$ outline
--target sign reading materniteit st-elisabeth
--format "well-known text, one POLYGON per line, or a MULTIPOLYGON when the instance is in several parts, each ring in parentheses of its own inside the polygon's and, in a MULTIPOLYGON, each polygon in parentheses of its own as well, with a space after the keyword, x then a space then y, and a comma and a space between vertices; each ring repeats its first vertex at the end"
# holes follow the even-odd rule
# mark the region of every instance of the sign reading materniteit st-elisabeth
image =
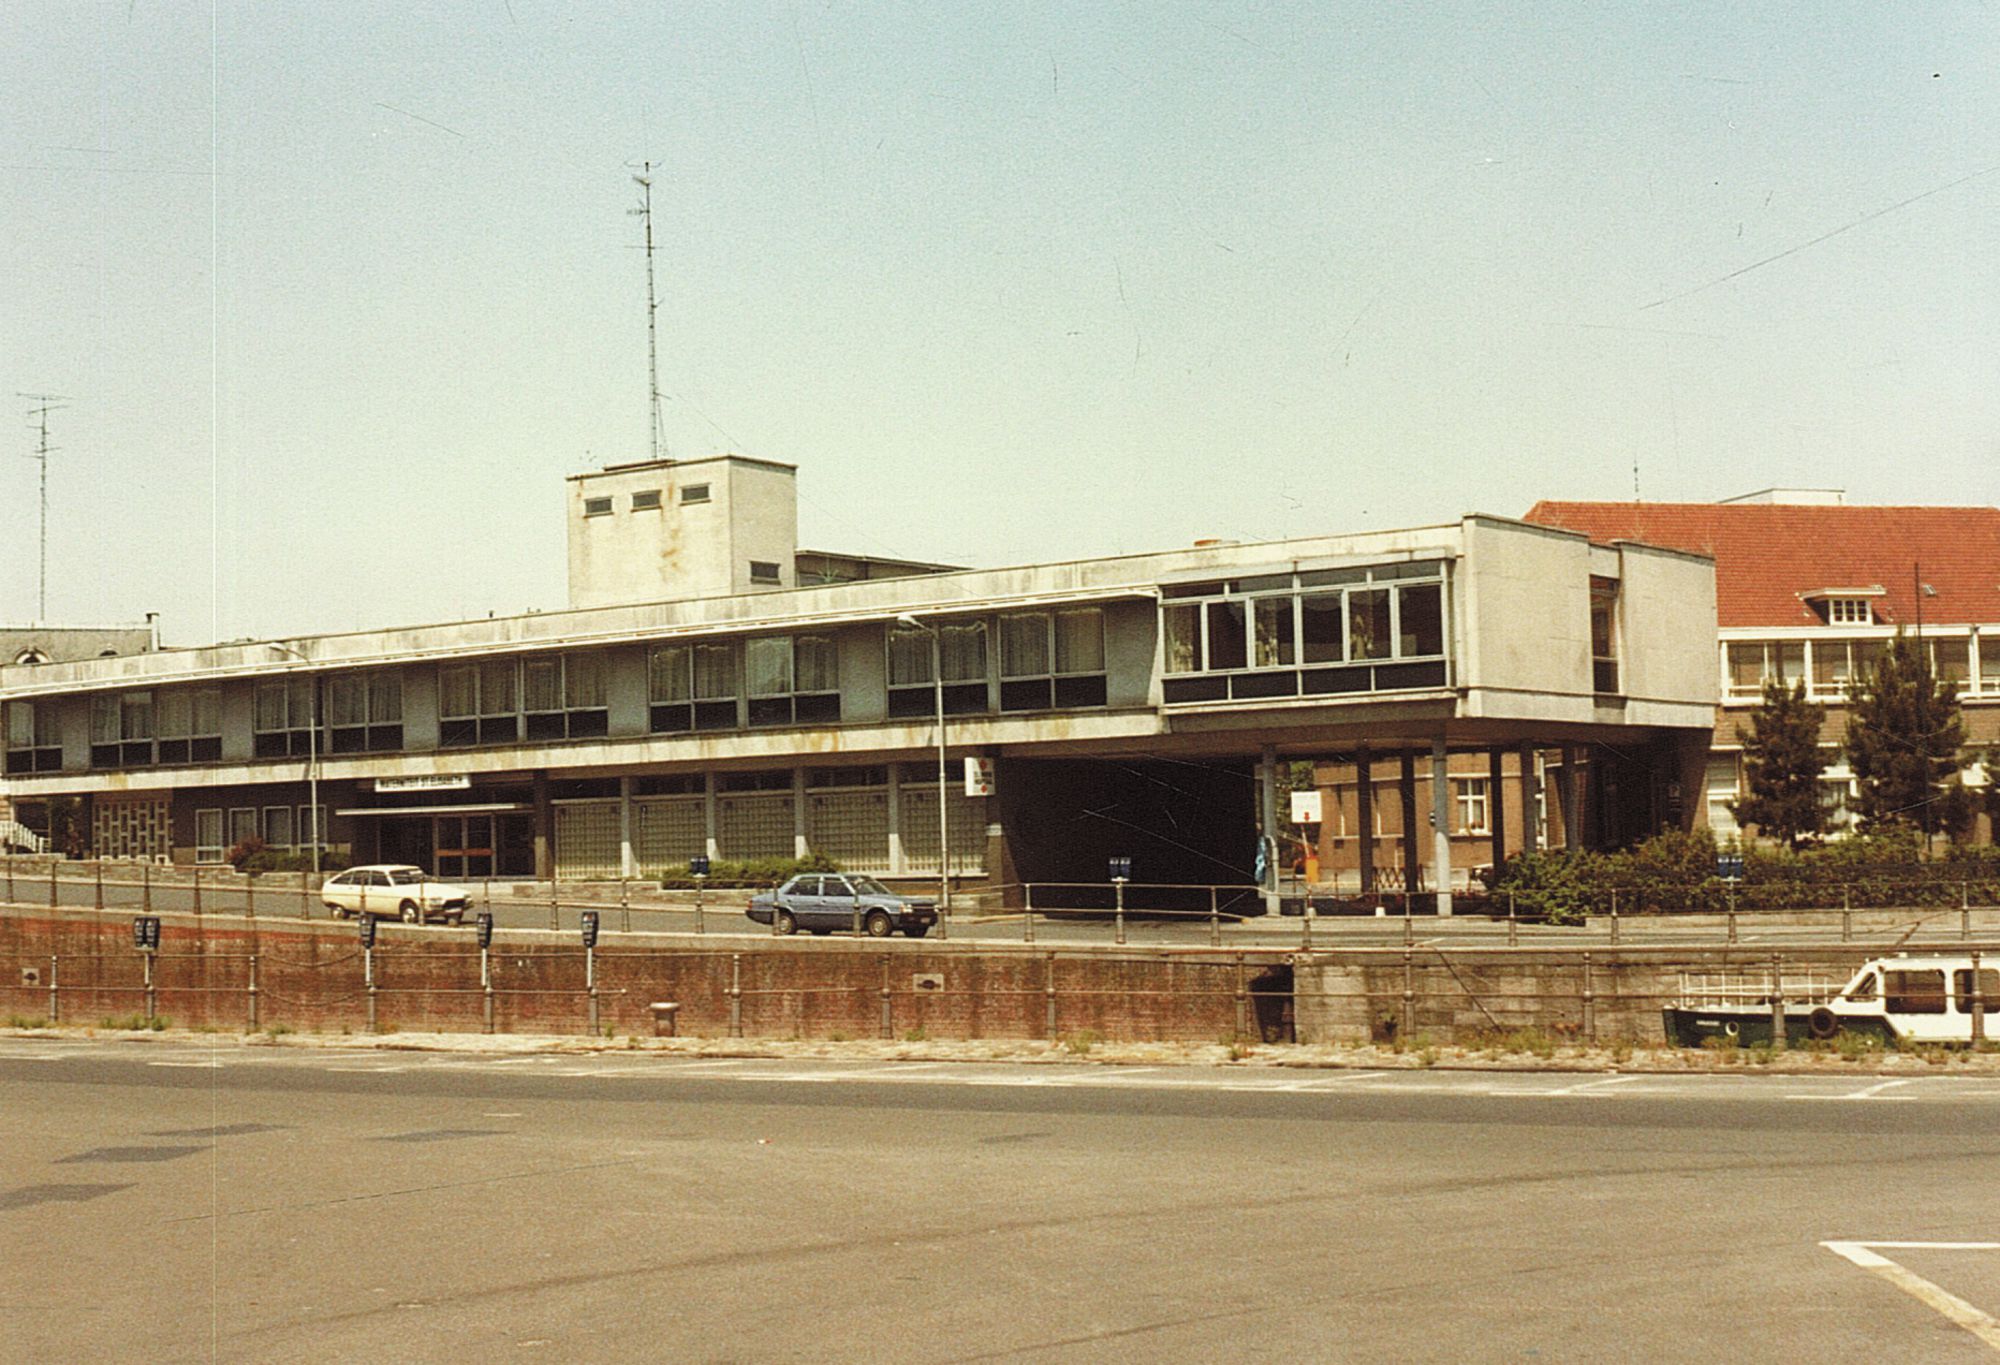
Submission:
POLYGON ((374 791, 378 793, 449 790, 464 790, 470 787, 469 775, 427 775, 377 778, 374 782, 374 791))

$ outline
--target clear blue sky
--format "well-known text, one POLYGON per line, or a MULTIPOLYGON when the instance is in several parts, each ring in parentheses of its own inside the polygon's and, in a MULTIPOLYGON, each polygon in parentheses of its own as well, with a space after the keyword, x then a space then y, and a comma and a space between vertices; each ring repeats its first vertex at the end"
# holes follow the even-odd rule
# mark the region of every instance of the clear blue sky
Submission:
MULTIPOLYGON (((49 616, 88 623, 162 611, 168 641, 302 633, 563 605, 562 475, 647 452, 644 274, 628 162, 653 159, 668 453, 739 452, 798 463, 806 545, 994 564, 1446 520, 1472 509, 1518 515, 1539 497, 1630 498, 1708 501, 1768 485, 1844 486, 1855 501, 1996 502, 2000 487, 2000 7, 1980 4, 826 4, 15 0, 0 9, 0 402, 23 390, 70 396, 54 420, 49 616)), ((0 452, 0 622, 35 615, 36 467, 23 420, 0 452)))

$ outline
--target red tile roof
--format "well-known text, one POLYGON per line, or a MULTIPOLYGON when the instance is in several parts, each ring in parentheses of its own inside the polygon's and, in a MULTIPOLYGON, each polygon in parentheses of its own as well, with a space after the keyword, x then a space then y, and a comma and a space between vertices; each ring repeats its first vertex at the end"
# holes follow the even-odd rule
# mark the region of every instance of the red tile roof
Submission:
POLYGON ((1717 620, 1721 628, 1811 626, 1819 620, 1800 596, 1827 589, 1880 587, 1886 595, 1873 599, 1877 621, 1914 625, 1918 621, 1917 579, 1935 591, 1922 597, 1921 618, 1926 625, 2000 624, 2000 507, 1568 502, 1544 500, 1527 512, 1526 521, 1582 532, 1596 541, 1631 540, 1711 555, 1717 562, 1717 620))

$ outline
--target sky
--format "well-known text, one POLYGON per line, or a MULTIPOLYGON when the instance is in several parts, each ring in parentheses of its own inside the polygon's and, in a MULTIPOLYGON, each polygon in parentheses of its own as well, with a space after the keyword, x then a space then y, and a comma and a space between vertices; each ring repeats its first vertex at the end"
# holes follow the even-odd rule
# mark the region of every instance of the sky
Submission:
POLYGON ((1523 514, 1538 498, 1708 501, 1770 486, 1843 487, 1852 502, 2000 503, 2000 7, 1983 4, 1141 3, 556 3, 552 0, 112 0, 9 0, 0 31, 0 404, 0 623, 40 618, 37 394, 63 395, 49 419, 47 620, 92 625, 159 613, 169 645, 411 624, 564 606, 563 476, 649 454, 646 289, 635 167, 650 160, 665 454, 732 452, 797 464, 804 546, 990 566, 1173 548, 1207 536, 1254 540, 1523 514))

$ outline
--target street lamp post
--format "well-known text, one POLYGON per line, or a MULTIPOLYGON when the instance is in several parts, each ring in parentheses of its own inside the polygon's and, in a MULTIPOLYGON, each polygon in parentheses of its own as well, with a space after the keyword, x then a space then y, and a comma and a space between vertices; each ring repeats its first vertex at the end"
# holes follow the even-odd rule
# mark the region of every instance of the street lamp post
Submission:
POLYGON ((939 908, 941 913, 949 909, 950 899, 946 749, 946 725, 942 676, 941 629, 937 623, 923 620, 912 614, 905 613, 898 616, 899 623, 929 632, 931 639, 937 755, 940 856, 939 877, 940 881, 939 908))
MULTIPOLYGON (((321 828, 321 808, 318 798, 318 768, 319 695, 318 678, 315 674, 310 676, 311 690, 311 703, 309 709, 309 757, 307 770, 310 811, 312 872, 316 885, 319 878, 323 832, 321 828)), ((305 654, 293 647, 272 642, 270 647, 303 663, 310 662, 305 654)))

